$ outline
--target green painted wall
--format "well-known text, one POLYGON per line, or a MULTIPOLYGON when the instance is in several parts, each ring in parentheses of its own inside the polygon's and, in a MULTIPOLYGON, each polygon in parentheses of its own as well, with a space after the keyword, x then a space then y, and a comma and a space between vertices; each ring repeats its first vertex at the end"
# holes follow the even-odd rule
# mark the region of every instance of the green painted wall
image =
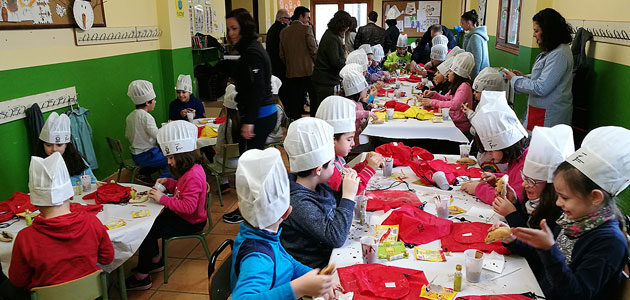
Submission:
MULTIPOLYGON (((10 70, 0 71, 0 101, 8 100, 76 85, 80 105, 90 110, 93 114, 87 118, 93 130, 93 143, 99 166, 94 172, 99 179, 109 176, 117 170, 105 139, 106 135, 121 140, 128 150, 128 141, 124 138, 125 121, 126 115, 134 109, 134 105, 126 95, 128 84, 134 79, 145 79, 153 83, 157 99, 156 109, 152 113, 158 125, 168 119, 168 104, 176 97, 174 88, 177 77, 180 73, 192 74, 192 52, 189 47, 175 50, 158 50, 80 61, 10 70)), ((0 147, 0 201, 6 200, 14 191, 28 192, 28 171, 30 151, 25 120, 21 119, 10 123, 0 124, 0 141, 4 141, 0 147)), ((48 117, 49 113, 44 113, 44 119, 48 117)), ((58 112, 68 110, 61 108, 58 112)))

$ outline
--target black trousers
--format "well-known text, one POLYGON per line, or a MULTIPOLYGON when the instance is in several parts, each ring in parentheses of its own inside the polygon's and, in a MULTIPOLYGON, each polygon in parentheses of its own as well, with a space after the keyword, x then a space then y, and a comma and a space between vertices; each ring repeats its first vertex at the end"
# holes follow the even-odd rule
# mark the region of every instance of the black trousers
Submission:
POLYGON ((310 108, 310 115, 315 118, 315 115, 320 103, 326 98, 329 96, 334 95, 335 87, 335 85, 324 85, 314 84, 315 91, 316 97, 309 98, 311 99, 310 108))
POLYGON ((139 248, 139 253, 137 269, 137 272, 147 274, 152 265, 152 258, 160 253, 159 252, 158 239, 191 234, 202 231, 207 221, 196 224, 192 224, 180 217, 168 208, 164 208, 163 212, 157 217, 147 236, 145 238, 139 248))
POLYGON ((313 103, 312 99, 316 99, 316 93, 313 85, 311 81, 311 76, 307 76, 305 77, 301 77, 287 78, 283 83, 282 87, 286 87, 281 96, 281 100, 285 109, 285 112, 288 118, 293 119, 299 119, 301 117, 306 99, 306 93, 308 92, 309 97, 313 103))
MULTIPOLYGON (((241 154, 250 149, 257 149, 264 150, 266 140, 269 135, 274 129, 276 125, 277 119, 277 113, 274 113, 269 116, 261 118, 256 119, 254 126, 254 132, 255 136, 251 139, 247 140, 241 136, 240 138, 239 149, 241 154)), ((240 120, 243 120, 242 116, 240 120)))

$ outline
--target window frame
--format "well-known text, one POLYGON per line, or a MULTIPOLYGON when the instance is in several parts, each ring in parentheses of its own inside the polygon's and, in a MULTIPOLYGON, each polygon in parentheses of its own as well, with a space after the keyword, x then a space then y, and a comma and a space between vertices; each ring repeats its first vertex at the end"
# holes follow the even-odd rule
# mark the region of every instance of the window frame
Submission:
MULTIPOLYGON (((315 31, 316 26, 315 21, 315 4, 338 4, 338 10, 344 10, 344 4, 367 3, 367 11, 368 13, 373 10, 373 0, 311 0, 310 6, 311 23, 315 31)), ((379 19, 382 19, 382 16, 379 15, 379 19)), ((356 29, 358 30, 359 25, 356 29)))
POLYGON ((519 51, 520 39, 520 30, 522 15, 522 5, 524 0, 519 0, 519 4, 518 11, 519 12, 517 29, 516 38, 516 43, 512 44, 507 42, 509 33, 510 22, 510 18, 512 13, 512 4, 513 0, 499 0, 498 11, 497 26, 496 31, 495 48, 518 56, 519 51), (503 1, 508 1, 508 5, 507 10, 508 12, 505 27, 505 36, 502 40, 500 37, 501 23, 502 7, 503 1))

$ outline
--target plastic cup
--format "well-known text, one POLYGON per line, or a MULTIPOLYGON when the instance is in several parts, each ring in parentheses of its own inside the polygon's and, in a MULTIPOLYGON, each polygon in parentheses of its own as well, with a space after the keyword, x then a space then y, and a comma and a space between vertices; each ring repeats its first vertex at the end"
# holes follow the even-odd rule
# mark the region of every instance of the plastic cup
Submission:
POLYGON ((157 188, 155 189, 162 191, 160 192, 165 192, 166 190, 165 186, 164 186, 158 182, 156 182, 154 186, 154 188, 157 188))
POLYGON ((359 221, 362 226, 366 223, 366 219, 365 210, 367 202, 367 196, 359 195, 355 196, 354 219, 359 221))
POLYGON ((470 152, 471 148, 471 145, 467 144, 461 144, 460 146, 459 144, 460 156, 461 158, 465 158, 469 157, 470 152))
POLYGON ((376 263, 377 257, 377 250, 376 237, 367 236, 360 239, 362 250, 363 263, 366 264, 376 263))
POLYGON ((91 176, 89 175, 83 175, 81 176, 80 177, 82 190, 88 192, 86 191, 90 191, 92 189, 91 176))
POLYGON ((393 120, 394 109, 393 108, 389 108, 385 111, 387 111, 387 116, 388 120, 393 120))
POLYGON ((442 171, 437 171, 439 172, 435 172, 432 176, 432 179, 440 189, 444 190, 448 190, 450 187, 450 186, 444 172, 442 171))
POLYGON ((436 196, 435 201, 437 215, 439 218, 448 219, 449 213, 448 204, 449 200, 447 199, 439 198, 439 200, 436 196))
POLYGON ((195 115, 191 112, 187 112, 186 115, 187 118, 189 122, 193 122, 194 116, 195 115))
POLYGON ((384 159, 383 177, 389 177, 392 175, 393 167, 393 158, 389 157, 385 158, 384 159))
POLYGON ((481 274, 482 270, 484 255, 483 253, 475 249, 469 249, 464 252, 465 258, 466 278, 468 282, 475 283, 479 282, 481 278, 481 274), (478 253, 481 253, 480 258, 478 253))
POLYGON ((449 114, 450 110, 450 108, 442 108, 441 111, 443 118, 443 120, 449 120, 450 118, 449 114))

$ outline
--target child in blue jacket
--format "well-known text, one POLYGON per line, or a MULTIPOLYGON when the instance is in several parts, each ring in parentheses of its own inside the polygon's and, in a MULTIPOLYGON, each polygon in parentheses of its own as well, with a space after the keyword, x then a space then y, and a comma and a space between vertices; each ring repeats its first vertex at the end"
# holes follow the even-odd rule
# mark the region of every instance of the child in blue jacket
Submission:
POLYGON ((331 275, 318 275, 319 269, 314 270, 300 263, 285 251, 279 240, 281 232, 280 223, 290 215, 292 208, 289 204, 289 183, 280 152, 274 148, 263 150, 253 149, 246 152, 240 157, 236 174, 236 186, 241 212, 245 221, 240 224, 239 232, 234 243, 231 276, 232 299, 296 299, 306 295, 314 297, 322 296, 326 298, 334 297, 334 290, 339 289, 338 284, 333 284, 331 275))

